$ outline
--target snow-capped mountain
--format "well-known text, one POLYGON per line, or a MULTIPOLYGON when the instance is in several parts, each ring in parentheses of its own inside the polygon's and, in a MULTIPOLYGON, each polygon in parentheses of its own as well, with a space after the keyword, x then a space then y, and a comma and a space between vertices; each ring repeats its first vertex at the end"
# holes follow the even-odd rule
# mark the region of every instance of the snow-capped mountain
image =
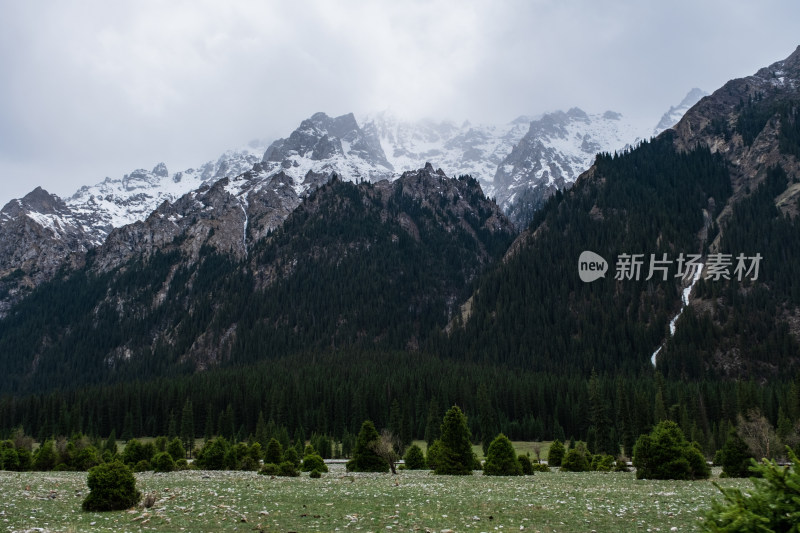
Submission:
POLYGON ((239 175, 251 169, 262 157, 265 145, 254 142, 237 150, 229 150, 215 160, 207 162, 197 168, 191 168, 171 174, 164 163, 160 163, 151 170, 137 169, 119 179, 107 178, 102 182, 92 186, 84 186, 65 202, 76 218, 91 235, 93 245, 101 244, 112 229, 143 220, 163 202, 173 202, 185 194, 225 177, 239 175))
POLYGON ((656 126, 653 131, 653 135, 658 135, 663 131, 676 125, 686 112, 704 97, 709 94, 698 88, 693 88, 677 106, 671 106, 669 110, 664 114, 656 126))
POLYGON ((485 194, 492 198, 495 194, 493 178, 498 165, 527 132, 530 121, 529 117, 522 116, 509 123, 500 125, 473 125, 468 120, 460 125, 447 121, 437 122, 430 120, 408 121, 399 119, 388 112, 382 112, 362 117, 363 129, 377 136, 385 154, 397 174, 418 168, 422 163, 429 162, 451 176, 468 174, 479 181, 485 194))

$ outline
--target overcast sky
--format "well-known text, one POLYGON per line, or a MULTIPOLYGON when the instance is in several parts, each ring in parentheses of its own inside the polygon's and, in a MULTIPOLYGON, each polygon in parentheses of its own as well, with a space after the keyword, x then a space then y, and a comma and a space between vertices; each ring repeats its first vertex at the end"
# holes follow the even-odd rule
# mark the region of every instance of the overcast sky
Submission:
POLYGON ((0 206, 40 185, 61 196, 70 196, 78 187, 165 162, 172 172, 202 163, 254 139, 272 140, 286 136, 305 118, 320 110, 332 115, 388 110, 409 118, 424 117, 502 124, 516 117, 577 106, 591 113, 613 109, 650 126, 694 86, 712 92, 730 78, 742 77, 789 55, 800 43, 800 4, 797 0, 653 1, 559 0, 347 1, 147 0, 0 0, 0 206))

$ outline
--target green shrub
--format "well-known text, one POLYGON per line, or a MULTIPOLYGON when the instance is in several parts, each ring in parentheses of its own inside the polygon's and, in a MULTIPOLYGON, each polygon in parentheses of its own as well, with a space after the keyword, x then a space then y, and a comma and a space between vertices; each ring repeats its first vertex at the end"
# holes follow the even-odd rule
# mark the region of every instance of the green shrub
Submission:
POLYGON ((374 451, 374 444, 381 438, 372 422, 368 420, 363 422, 357 438, 353 456, 346 464, 347 471, 360 472, 388 472, 390 468, 388 462, 374 451))
POLYGON ((39 471, 50 471, 56 466, 57 460, 57 455, 55 451, 54 440, 48 440, 41 444, 41 445, 34 455, 33 462, 33 469, 39 471))
POLYGON ((548 455, 547 462, 550 467, 560 467, 565 453, 565 448, 563 444, 560 440, 554 440, 549 449, 548 455))
POLYGON ((492 441, 488 448, 486 460, 483 470, 484 475, 501 476, 517 476, 522 475, 522 468, 517 458, 516 453, 511 442, 505 435, 501 433, 492 441))
POLYGON ((459 407, 454 405, 446 413, 441 426, 441 434, 439 440, 441 444, 441 450, 434 473, 438 475, 470 475, 475 467, 477 462, 471 443, 471 435, 466 417, 459 407))
POLYGON ((178 461, 182 459, 186 460, 186 452, 182 442, 179 438, 175 438, 169 442, 166 448, 166 452, 170 454, 170 455, 174 461, 178 461))
POLYGON ((239 470, 244 471, 255 471, 259 469, 259 463, 252 457, 248 455, 242 458, 239 464, 239 470))
POLYGON ((174 461, 172 457, 167 451, 158 453, 153 457, 152 464, 153 470, 156 472, 171 472, 175 470, 176 466, 174 461))
POLYGON ((415 444, 412 444, 405 453, 404 458, 404 465, 400 465, 410 470, 415 470, 424 469, 426 465, 424 454, 419 446, 415 444))
POLYGON ((181 471, 190 469, 190 466, 186 458, 182 458, 175 461, 175 466, 177 470, 181 470, 181 471))
POLYGON ((321 478, 321 472, 318 470, 315 469, 310 472, 310 478, 315 478, 313 479, 321 478))
POLYGON ((207 470, 224 470, 226 467, 226 456, 230 450, 230 445, 226 439, 222 437, 217 437, 205 443, 198 453, 195 463, 199 468, 207 470))
POLYGON ((754 474, 763 479, 752 478, 753 488, 746 493, 734 488, 725 489, 714 483, 724 496, 723 501, 712 501, 712 507, 702 526, 704 530, 715 532, 739 532, 746 531, 761 532, 778 531, 782 532, 797 531, 800 521, 800 461, 795 453, 787 446, 787 450, 792 466, 781 467, 775 462, 764 459, 761 463, 751 462, 754 474))
POLYGON ((736 430, 732 428, 724 445, 718 452, 720 464, 723 468, 722 475, 725 477, 748 477, 751 475, 750 470, 752 463, 753 456, 747 444, 741 439, 736 430))
POLYGON ((533 466, 529 456, 525 455, 518 456, 518 461, 520 465, 521 469, 523 475, 533 475, 534 473, 533 466))
POLYGON ((614 464, 614 460, 613 456, 604 454, 597 454, 592 457, 591 470, 603 472, 609 472, 613 470, 614 464))
POLYGON ((531 466, 532 466, 533 473, 534 472, 550 472, 550 469, 548 465, 544 463, 533 462, 531 466))
POLYGON ((612 469, 616 472, 629 472, 630 469, 627 463, 628 462, 627 458, 623 456, 619 456, 616 460, 614 465, 614 469, 612 469))
POLYGON ((258 473, 261 475, 265 475, 274 476, 278 475, 279 470, 277 464, 273 463, 265 463, 261 468, 258 473))
POLYGON ((296 467, 292 462, 288 461, 284 461, 278 465, 278 471, 277 475, 285 477, 296 477, 300 475, 296 467))
POLYGON ((90 491, 82 504, 82 508, 86 511, 110 511, 127 509, 137 504, 141 498, 141 494, 136 488, 136 480, 130 469, 123 463, 117 461, 92 467, 88 474, 87 483, 90 491))
POLYGON ((440 460, 441 454, 441 442, 437 439, 428 447, 427 452, 426 462, 428 469, 435 470, 440 460))
POLYGON ((290 462, 297 469, 301 464, 299 456, 296 449, 294 447, 288 446, 283 456, 283 460, 280 462, 290 462))
POLYGON ((268 442, 264 455, 264 463, 270 463, 279 464, 283 459, 283 451, 282 447, 280 443, 277 439, 273 438, 268 442))
POLYGON ((650 434, 640 436, 634 447, 633 465, 636 469, 636 479, 707 479, 710 475, 710 471, 699 448, 686 440, 683 433, 675 422, 667 420, 659 423, 650 434))
POLYGON ((134 472, 144 472, 152 470, 152 468, 150 462, 146 460, 143 459, 141 460, 135 464, 133 468, 134 472))
POLYGON ((76 469, 82 471, 87 471, 91 468, 100 464, 103 462, 101 455, 95 447, 90 445, 77 451, 74 458, 74 464, 76 469))
POLYGON ((560 469, 567 472, 581 472, 588 471, 590 468, 591 457, 584 443, 579 442, 567 452, 562 459, 560 469))
POLYGON ((325 464, 321 456, 317 454, 312 454, 304 457, 301 469, 304 472, 310 472, 314 470, 318 470, 320 472, 328 472, 328 468, 325 464))

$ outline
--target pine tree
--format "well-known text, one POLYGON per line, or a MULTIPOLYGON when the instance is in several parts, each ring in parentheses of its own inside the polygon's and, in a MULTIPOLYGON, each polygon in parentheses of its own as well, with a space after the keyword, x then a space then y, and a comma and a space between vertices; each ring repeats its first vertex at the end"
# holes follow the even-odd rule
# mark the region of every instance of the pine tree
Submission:
POLYGON ((743 441, 734 427, 731 427, 726 441, 720 452, 720 463, 723 468, 722 474, 726 477, 749 477, 751 474, 749 470, 752 463, 753 456, 747 444, 743 441))
POLYGON ((466 417, 458 406, 454 406, 447 411, 441 426, 441 455, 434 473, 444 475, 470 475, 476 462, 471 443, 471 436, 466 417))
POLYGON ((283 456, 283 448, 278 440, 274 438, 271 438, 268 443, 265 451, 264 458, 264 464, 271 463, 277 465, 282 462, 283 456))
POLYGON ((348 471, 359 472, 388 472, 390 468, 388 462, 374 451, 374 445, 379 441, 380 437, 372 421, 367 420, 363 422, 361 428, 357 437, 352 459, 348 461, 346 467, 348 471))
POLYGON ((551 443, 548 453, 548 457, 547 462, 549 467, 560 467, 565 453, 565 448, 563 444, 560 440, 556 440, 551 443))
POLYGON ((502 432, 492 442, 488 448, 486 459, 483 470, 484 475, 501 476, 517 476, 522 475, 522 468, 515 451, 511 442, 502 432))

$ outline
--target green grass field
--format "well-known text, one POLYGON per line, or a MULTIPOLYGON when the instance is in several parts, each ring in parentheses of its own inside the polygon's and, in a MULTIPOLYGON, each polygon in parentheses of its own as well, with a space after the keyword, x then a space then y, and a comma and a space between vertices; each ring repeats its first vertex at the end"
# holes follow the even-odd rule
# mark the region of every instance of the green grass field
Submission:
MULTIPOLYGON (((156 504, 151 508, 108 513, 82 513, 81 502, 86 493, 86 473, 22 473, 0 472, 0 529, 7 531, 114 531, 372 531, 519 531, 560 532, 697 531, 700 518, 719 493, 710 482, 637 481, 632 473, 543 473, 521 478, 491 478, 478 474, 466 477, 435 476, 426 471, 405 471, 396 476, 385 474, 349 474, 338 464, 319 480, 310 479, 306 473, 301 478, 270 478, 249 472, 216 472, 188 471, 165 474, 137 473, 137 486, 143 493, 156 492, 156 504)), ((724 486, 749 487, 749 480, 718 480, 716 475, 712 477, 724 486)))

